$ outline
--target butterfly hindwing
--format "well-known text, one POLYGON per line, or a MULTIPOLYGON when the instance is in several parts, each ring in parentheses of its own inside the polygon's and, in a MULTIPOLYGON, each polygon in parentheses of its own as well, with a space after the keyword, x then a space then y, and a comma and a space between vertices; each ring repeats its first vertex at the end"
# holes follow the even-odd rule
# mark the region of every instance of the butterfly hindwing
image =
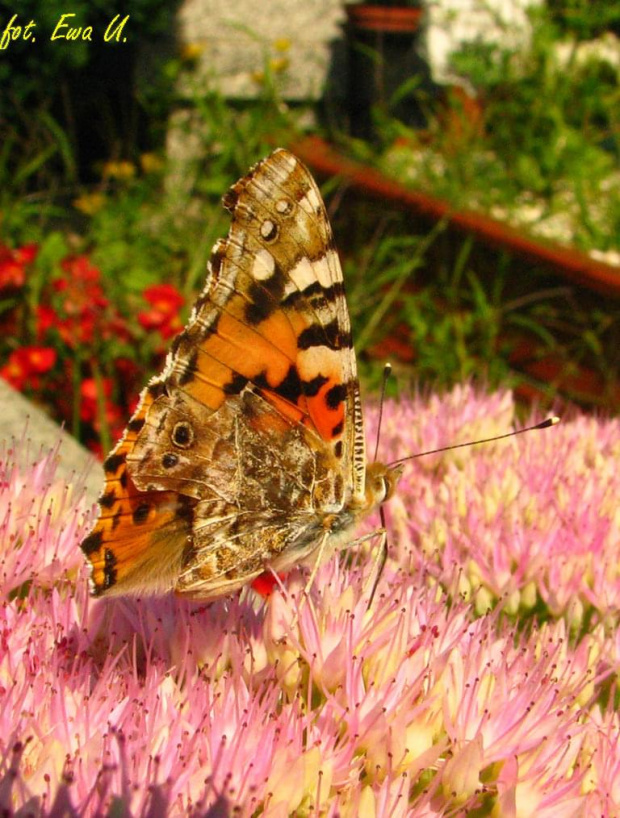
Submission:
POLYGON ((129 476, 126 459, 128 452, 132 451, 138 432, 142 427, 152 399, 145 393, 122 438, 104 463, 105 482, 103 491, 99 499, 99 517, 92 531, 83 541, 81 546, 91 565, 91 591, 97 596, 108 593, 167 591, 180 568, 191 530, 191 500, 185 496, 170 492, 138 490, 129 476))

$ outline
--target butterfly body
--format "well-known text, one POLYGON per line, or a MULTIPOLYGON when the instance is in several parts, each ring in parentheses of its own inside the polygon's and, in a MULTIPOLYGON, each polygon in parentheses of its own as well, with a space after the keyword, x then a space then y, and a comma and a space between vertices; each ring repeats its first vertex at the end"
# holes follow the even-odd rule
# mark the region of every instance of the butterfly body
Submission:
POLYGON ((214 246, 207 283, 184 330, 174 342, 163 372, 149 383, 121 441, 104 463, 106 483, 100 502, 100 517, 82 547, 91 564, 91 587, 94 594, 156 593, 170 591, 204 600, 240 588, 268 568, 282 572, 301 562, 310 563, 348 542, 356 523, 392 493, 401 470, 376 464, 366 467, 360 396, 341 270, 324 206, 311 175, 291 153, 278 149, 235 185, 223 201, 234 215, 229 237, 214 246))

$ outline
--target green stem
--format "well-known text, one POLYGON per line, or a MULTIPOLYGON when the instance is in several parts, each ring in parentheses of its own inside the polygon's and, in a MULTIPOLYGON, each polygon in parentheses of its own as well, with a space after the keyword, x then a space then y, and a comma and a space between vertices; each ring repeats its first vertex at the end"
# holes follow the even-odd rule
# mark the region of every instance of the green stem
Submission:
POLYGON ((92 365, 93 376, 96 384, 97 402, 97 412, 100 430, 100 438, 103 450, 107 452, 111 447, 111 436, 109 426, 107 422, 106 411, 106 403, 102 375, 98 363, 93 360, 92 365))

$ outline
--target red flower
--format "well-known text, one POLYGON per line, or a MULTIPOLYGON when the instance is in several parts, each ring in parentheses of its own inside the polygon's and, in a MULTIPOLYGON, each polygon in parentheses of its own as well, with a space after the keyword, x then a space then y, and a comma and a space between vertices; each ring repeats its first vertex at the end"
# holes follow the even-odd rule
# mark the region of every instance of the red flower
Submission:
MULTIPOLYGON (((80 391, 81 395, 80 418, 83 423, 89 424, 91 428, 97 435, 101 435, 102 425, 100 413, 97 381, 93 377, 82 380, 80 391)), ((102 378, 101 383, 103 395, 105 423, 113 440, 120 438, 125 424, 125 412, 118 406, 112 402, 111 397, 113 389, 113 381, 109 378, 102 378)), ((102 458, 103 454, 100 440, 91 440, 88 444, 89 448, 102 458)))
POLYGON ((35 243, 30 243, 23 246, 14 251, 14 255, 17 261, 22 264, 30 264, 34 262, 39 251, 39 246, 35 243))
POLYGON ((4 289, 13 288, 17 289, 23 287, 25 280, 25 272, 24 267, 12 258, 0 260, 0 289, 4 289))
POLYGON ((91 264, 90 259, 84 255, 68 256, 61 263, 62 269, 70 275, 72 282, 96 283, 100 281, 101 274, 98 268, 91 264))
POLYGON ((12 352, 6 365, 0 369, 0 375, 15 388, 20 390, 27 386, 34 388, 39 388, 39 375, 49 372, 56 363, 56 352, 53 348, 36 346, 25 346, 17 349, 12 352))
POLYGON ((44 337, 51 328, 59 326, 61 322, 60 317, 52 307, 39 304, 36 309, 36 325, 37 337, 39 340, 44 337))
POLYGON ((174 335, 181 329, 181 325, 178 313, 180 308, 186 302, 183 296, 172 284, 161 284, 149 287, 143 292, 144 299, 151 305, 151 309, 138 313, 138 321, 143 328, 150 331, 155 330, 161 334, 162 338, 167 339, 174 335))
MULTIPOLYGON (((87 378, 82 381, 80 388, 81 401, 80 408, 80 417, 82 421, 95 424, 98 416, 98 392, 97 381, 93 378, 87 378)), ((102 378, 103 396, 107 407, 112 391, 112 381, 108 378, 102 378)))
POLYGON ((95 337, 95 329, 98 317, 94 311, 84 307, 75 317, 71 316, 64 320, 58 328, 61 336, 65 343, 70 347, 74 347, 80 344, 91 344, 95 337))
POLYGON ((47 323, 47 328, 54 327, 68 346, 73 348, 81 344, 91 344, 94 339, 103 337, 107 319, 105 311, 109 304, 100 283, 101 274, 98 268, 93 266, 87 256, 72 256, 64 259, 60 265, 67 275, 52 282, 52 288, 55 292, 64 296, 55 318, 49 311, 41 316, 47 323))
POLYGON ((25 284, 26 274, 25 267, 33 262, 38 252, 38 245, 34 244, 29 244, 13 250, 0 244, 0 290, 10 288, 20 289, 25 284))
POLYGON ((164 283, 150 286, 144 290, 143 297, 147 302, 163 311, 177 311, 185 302, 184 296, 171 284, 164 283))
POLYGON ((56 361, 56 350, 50 347, 41 347, 31 346, 29 347, 22 347, 20 351, 24 353, 24 357, 30 367, 31 371, 39 374, 43 374, 49 371, 54 365, 56 361))
POLYGON ((61 267, 69 275, 54 281, 52 286, 56 292, 66 292, 68 297, 64 303, 65 312, 69 315, 77 315, 86 308, 94 310, 108 306, 108 301, 104 295, 100 284, 101 276, 100 270, 91 263, 87 256, 68 256, 61 263, 61 267))

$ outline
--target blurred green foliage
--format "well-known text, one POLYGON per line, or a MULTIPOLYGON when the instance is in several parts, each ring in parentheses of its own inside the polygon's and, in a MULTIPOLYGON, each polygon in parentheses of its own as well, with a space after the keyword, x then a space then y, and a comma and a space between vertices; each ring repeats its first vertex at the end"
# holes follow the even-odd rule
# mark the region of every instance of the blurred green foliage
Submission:
MULTIPOLYGON (((126 338, 109 335, 77 348, 51 336, 58 355, 52 391, 44 398, 53 411, 62 378, 71 373, 63 397, 64 418, 78 434, 84 434, 82 385, 90 381, 99 389, 100 410, 87 434, 109 441, 116 423, 123 423, 138 388, 160 367, 168 340, 136 323, 135 316, 148 309, 144 293, 164 281, 186 297, 185 318, 194 295, 204 286, 206 265, 215 239, 226 234, 230 219, 218 203, 226 188, 277 145, 294 143, 311 108, 290 109, 279 96, 280 62, 272 60, 266 43, 264 70, 256 77, 258 98, 242 103, 228 101, 202 78, 194 78, 192 62, 172 51, 126 89, 132 105, 146 116, 152 139, 141 138, 134 127, 121 139, 119 122, 113 122, 104 136, 101 159, 84 175, 77 129, 68 113, 85 110, 71 93, 96 65, 97 51, 78 41, 70 48, 41 50, 27 69, 26 50, 13 50, 0 69, 15 68, 10 81, 0 81, 2 139, 0 143, 0 228, 3 243, 14 249, 32 242, 41 248, 24 290, 0 294, 0 323, 5 329, 0 365, 19 347, 41 343, 36 311, 69 257, 84 256, 100 271, 103 292, 125 326, 126 338), (182 149, 164 159, 163 142, 176 131, 182 149), (117 360, 130 360, 134 368, 131 381, 117 360)), ((521 274, 516 260, 487 255, 469 239, 456 239, 441 226, 416 225, 366 200, 351 204, 333 180, 327 187, 337 243, 340 247, 361 370, 371 383, 376 382, 383 358, 404 355, 400 373, 443 388, 466 378, 478 378, 491 386, 528 380, 514 365, 515 338, 531 339, 534 359, 554 355, 566 369, 584 362, 610 381, 617 377, 617 363, 608 351, 618 347, 614 306, 578 300, 543 274, 528 273, 528 290, 514 289, 521 274)), ((433 147, 445 146, 451 169, 426 167, 427 178, 467 199, 481 182, 483 190, 501 189, 503 200, 514 199, 524 184, 542 196, 572 167, 579 172, 585 223, 593 233, 601 227, 596 219, 588 221, 587 188, 607 177, 616 160, 616 77, 600 62, 584 63, 567 91, 550 68, 549 44, 556 24, 548 20, 533 41, 533 56, 516 68, 512 56, 480 44, 464 50, 454 59, 487 100, 482 131, 494 149, 480 148, 481 130, 462 131, 460 144, 446 128, 445 109, 430 122, 433 147)), ((131 3, 131 18, 143 41, 156 39, 170 30, 173 10, 159 3, 131 3)), ((428 148, 418 135, 388 116, 381 123, 385 147, 400 142, 408 162, 417 147, 428 148)), ((55 1, 48 4, 27 2, 20 8, 20 21, 34 16, 43 31, 68 10, 55 1)), ((101 31, 111 16, 104 3, 77 3, 70 10, 101 31)), ((89 101, 108 113, 105 88, 88 85, 95 97, 89 101)), ((357 142, 357 155, 376 159, 375 147, 357 142)), ((554 383, 534 383, 553 398, 554 383)))

